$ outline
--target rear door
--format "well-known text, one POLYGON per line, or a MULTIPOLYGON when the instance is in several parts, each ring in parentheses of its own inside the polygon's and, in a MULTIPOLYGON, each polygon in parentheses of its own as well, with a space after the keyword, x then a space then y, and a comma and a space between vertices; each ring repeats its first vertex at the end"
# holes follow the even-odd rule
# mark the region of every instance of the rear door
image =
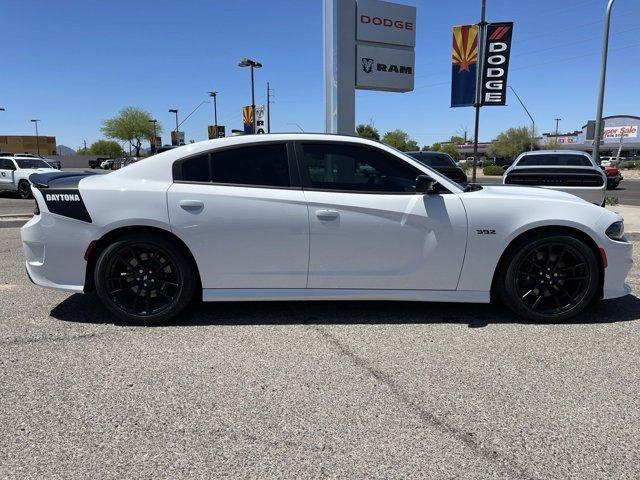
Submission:
POLYGON ((285 142, 267 142, 215 150, 176 161, 173 169, 174 181, 168 192, 168 208, 172 229, 183 239, 194 255, 200 271, 203 288, 247 289, 254 288, 305 288, 307 279, 309 246, 309 227, 308 212, 295 164, 288 153, 292 147, 285 142))
POLYGON ((15 165, 12 160, 8 159, 0 159, 0 189, 5 190, 10 190, 15 189, 14 180, 15 165))
POLYGON ((308 201, 311 239, 308 288, 381 289, 456 290, 466 247, 467 224, 466 213, 459 197, 444 190, 430 195, 415 194, 415 178, 423 172, 392 154, 370 146, 338 142, 300 142, 297 149, 305 195, 308 201))

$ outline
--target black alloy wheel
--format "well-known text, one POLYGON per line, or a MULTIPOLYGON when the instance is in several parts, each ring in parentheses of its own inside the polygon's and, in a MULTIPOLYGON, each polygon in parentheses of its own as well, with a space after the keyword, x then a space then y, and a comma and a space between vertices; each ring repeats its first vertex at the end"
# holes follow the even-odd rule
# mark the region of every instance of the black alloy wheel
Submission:
POLYGON ((32 198, 31 186, 30 186, 29 182, 23 180, 19 182, 18 187, 18 194, 21 199, 28 199, 32 198))
POLYGON ((534 241, 523 243, 517 251, 508 266, 504 280, 502 296, 506 303, 513 311, 526 318, 538 321, 562 321, 577 315, 589 305, 593 299, 597 289, 599 272, 597 261, 593 251, 581 239, 568 235, 547 235, 540 236, 534 241))
POLYGON ((135 235, 131 237, 121 239, 106 248, 99 257, 96 267, 95 276, 96 289, 101 299, 110 310, 127 322, 146 325, 162 322, 178 314, 190 301, 193 297, 195 286, 194 271, 189 260, 176 245, 161 236, 149 235, 135 235))

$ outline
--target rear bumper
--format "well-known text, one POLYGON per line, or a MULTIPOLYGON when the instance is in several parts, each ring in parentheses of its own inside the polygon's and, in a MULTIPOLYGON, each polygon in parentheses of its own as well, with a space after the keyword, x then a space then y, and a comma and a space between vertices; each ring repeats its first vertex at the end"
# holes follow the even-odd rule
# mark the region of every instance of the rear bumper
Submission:
POLYGON ((86 262, 83 255, 95 234, 95 228, 91 224, 45 212, 40 215, 36 215, 21 228, 21 237, 26 260, 26 267, 27 273, 32 282, 43 287, 80 292, 84 290, 86 271, 86 262))

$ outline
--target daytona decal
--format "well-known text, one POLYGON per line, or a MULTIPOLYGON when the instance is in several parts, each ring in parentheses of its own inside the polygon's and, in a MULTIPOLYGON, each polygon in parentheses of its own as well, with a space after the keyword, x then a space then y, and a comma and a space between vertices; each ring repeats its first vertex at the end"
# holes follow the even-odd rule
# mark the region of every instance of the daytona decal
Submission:
POLYGON ((41 189, 48 209, 52 213, 75 219, 82 221, 91 223, 92 220, 86 208, 78 190, 69 189, 61 190, 55 190, 41 189))

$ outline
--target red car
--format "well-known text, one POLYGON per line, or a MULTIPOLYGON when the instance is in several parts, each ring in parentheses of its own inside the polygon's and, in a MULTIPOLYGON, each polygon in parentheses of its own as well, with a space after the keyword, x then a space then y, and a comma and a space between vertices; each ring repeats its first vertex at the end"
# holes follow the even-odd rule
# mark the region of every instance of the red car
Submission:
POLYGON ((620 173, 619 169, 614 166, 601 166, 607 178, 607 189, 616 189, 620 183, 623 179, 623 177, 620 173))

